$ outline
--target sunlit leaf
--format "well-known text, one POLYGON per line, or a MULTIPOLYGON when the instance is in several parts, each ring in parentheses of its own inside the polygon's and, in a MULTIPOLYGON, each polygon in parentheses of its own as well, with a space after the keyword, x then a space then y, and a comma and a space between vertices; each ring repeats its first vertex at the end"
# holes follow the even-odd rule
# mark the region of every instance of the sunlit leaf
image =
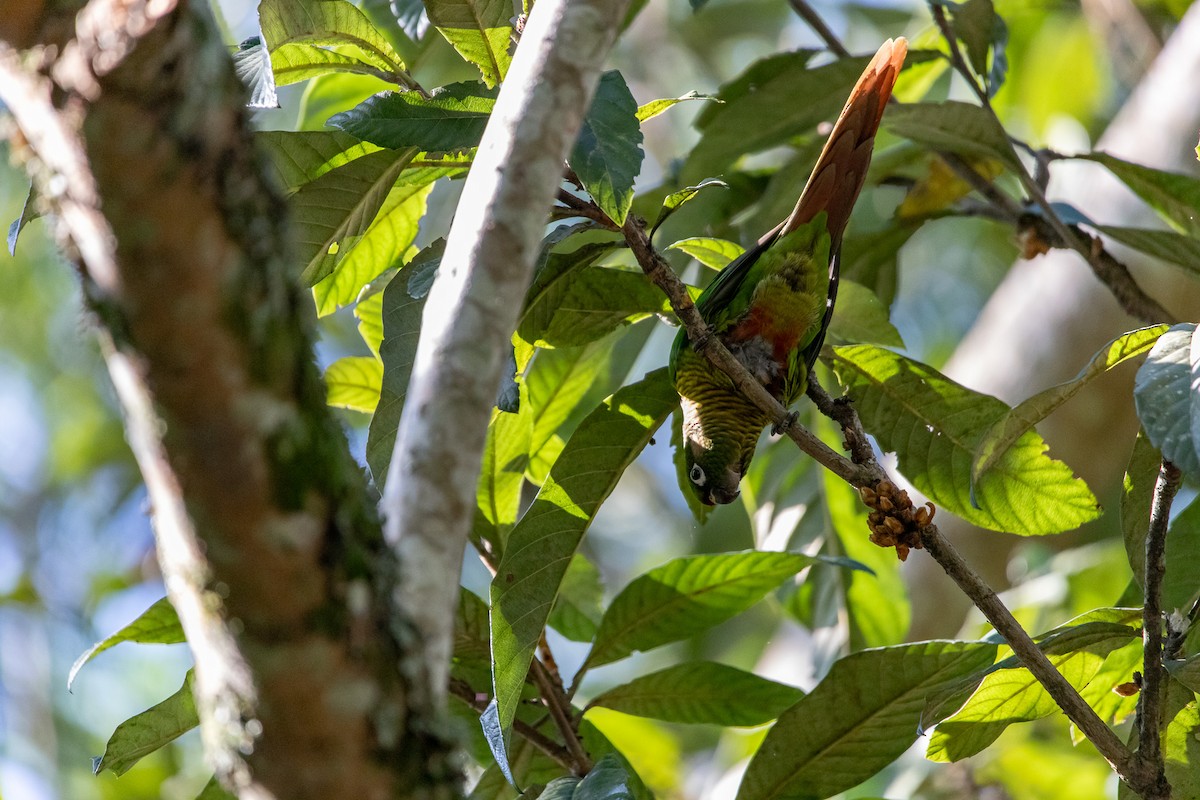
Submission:
POLYGON ((509 50, 513 30, 510 21, 513 15, 513 5, 506 0, 426 0, 425 7, 429 20, 464 59, 478 68, 485 83, 490 87, 503 81, 511 61, 509 50))
POLYGON ((100 653, 122 642, 169 644, 181 643, 186 641, 178 616, 167 598, 163 597, 152 605, 136 619, 124 627, 93 645, 76 660, 70 669, 67 682, 68 692, 82 667, 100 653))
POLYGON ((1200 386, 1200 337, 1197 324, 1186 323, 1173 326, 1160 337, 1136 375, 1134 390, 1135 403, 1142 426, 1150 440, 1161 452, 1164 457, 1189 475, 1200 475, 1200 393, 1194 387, 1200 386))
POLYGON ((963 677, 989 665, 995 657, 997 645, 978 642, 935 641, 857 652, 838 661, 813 691, 780 716, 749 765, 738 792, 737 800, 773 800, 787 798, 826 798, 853 787, 873 775, 908 749, 920 734, 916 723, 928 696, 948 688, 963 677))
POLYGON ((176 693, 147 710, 125 721, 117 727, 108 741, 103 755, 93 760, 93 773, 98 774, 107 768, 120 777, 143 757, 161 748, 199 724, 193 693, 193 672, 189 670, 182 686, 176 693))
POLYGON ((282 187, 290 193, 332 170, 362 156, 378 152, 381 148, 338 131, 261 131, 254 134, 257 144, 266 152, 274 175, 282 187))
POLYGON ((829 330, 830 337, 843 342, 863 343, 894 347, 903 347, 904 343, 898 331, 889 319, 888 309, 873 292, 860 284, 844 279, 839 282, 837 301, 829 330))
POLYGON ((1200 731, 1200 713, 1195 694, 1174 682, 1168 682, 1166 708, 1168 721, 1163 736, 1162 746, 1166 778, 1171 788, 1171 796, 1183 798, 1200 797, 1200 739, 1197 735, 1200 731))
POLYGON ((621 389, 582 422, 571 437, 533 503, 510 534, 502 562, 492 584, 492 638, 495 692, 499 728, 507 734, 535 648, 572 558, 601 503, 607 498, 628 465, 633 461, 679 401, 663 368, 634 384, 621 389))
MULTIPOLYGON (((606 242, 585 244, 572 252, 551 252, 536 270, 524 301, 522 313, 517 326, 517 335, 527 343, 534 345, 541 341, 559 313, 560 308, 572 291, 572 287, 582 273, 615 248, 615 244, 606 242)), ((564 346, 587 344, 587 340, 573 343, 559 342, 564 346)))
POLYGON ((750 608, 786 579, 821 559, 794 553, 748 551, 684 557, 675 559, 636 578, 617 595, 605 613, 586 664, 595 667, 621 659, 636 651, 647 650, 689 637, 718 624, 750 608))
POLYGON ((665 221, 685 204, 696 197, 700 192, 707 188, 717 187, 728 188, 728 184, 723 181, 715 179, 708 179, 697 184, 671 193, 663 201, 662 207, 651 229, 650 235, 651 239, 657 230, 665 221))
POLYGON ((584 119, 577 139, 568 158, 568 162, 587 191, 603 211, 618 224, 623 224, 633 200, 633 184, 640 171, 644 154, 642 148, 643 137, 637 117, 637 105, 623 77, 616 71, 607 71, 601 77, 595 95, 584 119))
POLYGON ((521 489, 528 461, 528 454, 533 427, 532 414, 527 410, 517 413, 494 410, 488 429, 476 494, 477 511, 473 531, 475 537, 489 543, 496 554, 503 552, 503 543, 517 518, 521 489))
POLYGON ((383 364, 373 356, 345 356, 330 364, 324 375, 327 388, 327 403, 331 406, 345 408, 369 414, 373 413, 378 403, 383 374, 383 364))
POLYGON ((723 664, 704 661, 684 663, 636 678, 630 682, 608 690, 590 702, 589 706, 599 706, 634 715, 681 723, 712 724, 726 726, 753 726, 768 723, 803 697, 802 691, 723 664))
POLYGON ((675 249, 685 253, 710 269, 720 270, 744 252, 744 248, 739 244, 727 240, 708 237, 692 237, 675 242, 666 249, 675 249))
POLYGON ((526 374, 526 382, 534 421, 530 449, 531 458, 541 452, 563 425, 600 374, 607 369, 610 362, 610 350, 606 343, 593 343, 582 347, 539 350, 526 374))
POLYGON ((549 618, 548 624, 569 640, 580 642, 590 642, 594 636, 602 616, 603 585, 600 573, 596 566, 581 553, 576 553, 572 558, 562 582, 554 607, 549 618))
POLYGON ((357 7, 345 0, 262 0, 259 6, 259 16, 263 37, 272 52, 288 44, 351 47, 359 60, 374 67, 382 74, 397 80, 406 80, 403 62, 387 40, 357 7))
POLYGON ((897 452, 900 471, 936 504, 981 527, 1025 535, 1041 535, 1072 529, 1100 515, 1096 500, 1084 482, 1074 477, 1067 466, 1045 455, 1046 445, 1035 431, 1028 431, 977 481, 973 505, 970 493, 970 467, 977 442, 1010 409, 1000 400, 970 391, 946 378, 927 366, 874 346, 838 346, 834 351, 834 368, 854 399, 866 430, 876 436, 883 450, 897 452))
POLYGON ((1147 535, 1154 487, 1160 470, 1162 455, 1141 430, 1137 437, 1123 480, 1123 489, 1120 505, 1120 519, 1126 553, 1135 580, 1139 586, 1144 586, 1145 564, 1145 540, 1147 535))
POLYGON ((711 100, 720 102, 715 96, 702 94, 693 90, 679 97, 658 99, 641 105, 637 108, 636 116, 639 122, 644 122, 657 116, 678 103, 691 100, 711 100))
POLYGON ((976 447, 971 477, 973 482, 993 465, 1015 441, 1097 378, 1121 363, 1149 351, 1168 326, 1158 325, 1132 331, 1115 338, 1097 352, 1075 378, 1047 389, 1020 403, 997 421, 984 435, 976 447))

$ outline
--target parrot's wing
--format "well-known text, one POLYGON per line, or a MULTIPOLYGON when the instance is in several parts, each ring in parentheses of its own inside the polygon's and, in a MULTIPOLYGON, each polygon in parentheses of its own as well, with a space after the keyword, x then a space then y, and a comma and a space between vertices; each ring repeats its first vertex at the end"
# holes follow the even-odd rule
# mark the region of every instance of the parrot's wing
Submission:
POLYGON ((705 322, 719 327, 721 321, 738 318, 748 304, 751 292, 742 290, 746 287, 749 277, 763 254, 774 242, 774 237, 766 239, 743 253, 723 269, 720 273, 704 290, 696 302, 697 308, 705 322))

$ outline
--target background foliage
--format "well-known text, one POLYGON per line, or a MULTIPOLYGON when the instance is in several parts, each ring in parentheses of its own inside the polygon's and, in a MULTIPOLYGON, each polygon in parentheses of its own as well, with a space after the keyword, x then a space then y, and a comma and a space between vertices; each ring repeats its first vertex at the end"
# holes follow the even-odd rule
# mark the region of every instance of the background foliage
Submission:
MULTIPOLYGON (((674 330, 669 308, 613 236, 578 220, 550 234, 513 343, 514 382, 501 388, 489 436, 472 539, 481 555, 466 559, 454 677, 461 697, 491 692, 493 658, 499 727, 538 723, 525 673, 543 631, 584 717, 579 733, 597 766, 579 785, 516 731, 505 754, 518 785, 549 784, 543 797, 586 797, 623 782, 667 798, 780 796, 959 797, 986 785, 1014 798, 1092 798, 1117 792, 1106 764, 1073 738, 1055 706, 974 619, 917 620, 923 632, 962 641, 915 642, 903 567, 866 540, 865 512, 854 491, 782 442, 765 443, 743 487, 745 502, 699 518, 678 489, 669 428, 675 397, 661 369, 674 330)), ((982 114, 933 51, 943 46, 923 4, 818 6, 854 52, 869 52, 885 37, 908 34, 915 48, 897 94, 910 105, 889 110, 868 189, 847 235, 837 344, 822 383, 847 387, 882 450, 896 452, 899 471, 942 509, 997 533, 1013 585, 1006 599, 1070 680, 1108 720, 1125 720, 1135 700, 1111 693, 1141 664, 1135 571, 1159 447, 1186 468, 1194 430, 1154 430, 1155 402, 1190 363, 1191 329, 1144 329, 1112 344, 1065 390, 1029 386, 1015 412, 937 373, 1017 255, 1013 226, 962 212, 965 190, 928 155, 930 146, 959 153, 1016 198, 1019 162, 1004 133, 1059 151, 1086 152, 1146 67, 1135 58, 1116 57, 1085 8, 968 2, 951 14, 969 62, 986 81, 1004 129, 982 114), (1158 342, 1165 354, 1138 381, 1151 439, 1134 452, 1126 487, 1082 484, 1030 428, 1082 385, 1158 342)), ((35 220, 20 234, 0 304, 0 793, 19 798, 195 797, 207 783, 187 698, 187 654, 181 646, 104 648, 64 692, 74 659, 115 630, 119 641, 179 642, 168 606, 125 628, 162 595, 139 480, 126 451, 113 399, 82 328, 75 285, 35 220), (174 741, 138 761, 129 751, 174 741)), ((467 19, 454 6, 390 4, 267 0, 259 6, 221 4, 232 50, 251 89, 263 145, 296 218, 297 279, 311 286, 324 337, 318 357, 366 469, 384 481, 423 309, 460 183, 508 65, 509 4, 476 3, 467 19), (375 94, 420 83, 434 93, 375 94)), ((637 3, 570 162, 582 190, 613 220, 674 209, 654 238, 689 282, 699 285, 788 210, 823 140, 816 126, 835 115, 865 59, 831 60, 787 5, 753 0, 637 3), (718 176, 725 185, 672 195, 718 176)), ((1159 229, 1062 214, 1195 275, 1197 183, 1095 153, 1093 169, 1109 169, 1161 215, 1159 229)), ((1180 500, 1168 551, 1167 609, 1191 607, 1197 566, 1186 543, 1200 534, 1200 512, 1180 500)), ((1176 661, 1167 749, 1179 791, 1197 783, 1178 757, 1195 725, 1193 665, 1187 648, 1176 661)), ((479 708, 454 700, 472 745, 474 797, 512 797, 479 729, 479 708)), ((1163 2, 1135 8, 1155 38, 1167 34, 1185 6, 1163 2)), ((21 219, 26 187, 9 171, 0 185, 4 218, 21 219)), ((839 433, 803 403, 802 417, 836 447, 839 433)), ((1131 450, 1132 434, 1095 445, 1131 450)), ((1187 410, 1159 410, 1158 419, 1193 419, 1187 410)))

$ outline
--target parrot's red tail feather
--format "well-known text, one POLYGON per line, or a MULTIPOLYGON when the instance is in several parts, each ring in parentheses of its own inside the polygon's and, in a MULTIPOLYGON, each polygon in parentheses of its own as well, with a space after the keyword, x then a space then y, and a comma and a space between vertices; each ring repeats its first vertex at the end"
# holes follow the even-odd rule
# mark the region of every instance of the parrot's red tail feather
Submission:
POLYGON ((794 210, 782 227, 782 235, 809 221, 821 211, 827 212, 829 230, 835 252, 838 248, 852 209, 864 183, 872 152, 875 135, 907 52, 907 41, 901 37, 883 43, 854 86, 794 210))

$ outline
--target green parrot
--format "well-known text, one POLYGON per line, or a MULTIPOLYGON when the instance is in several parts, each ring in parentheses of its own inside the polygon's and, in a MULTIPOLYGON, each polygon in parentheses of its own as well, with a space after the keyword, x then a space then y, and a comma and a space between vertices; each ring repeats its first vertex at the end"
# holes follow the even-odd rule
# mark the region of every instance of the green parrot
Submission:
MULTIPOLYGON (((785 406, 789 406, 805 392, 808 376, 819 354, 836 299, 841 238, 869 167, 875 134, 907 51, 905 38, 885 41, 859 79, 833 129, 791 216, 727 266, 699 297, 696 307, 704 320, 736 358, 785 406)), ((748 469, 761 433, 770 420, 732 384, 729 378, 689 345, 686 330, 678 332, 670 357, 671 378, 681 398, 687 476, 694 492, 707 505, 732 502, 738 497, 740 481, 748 469)))

